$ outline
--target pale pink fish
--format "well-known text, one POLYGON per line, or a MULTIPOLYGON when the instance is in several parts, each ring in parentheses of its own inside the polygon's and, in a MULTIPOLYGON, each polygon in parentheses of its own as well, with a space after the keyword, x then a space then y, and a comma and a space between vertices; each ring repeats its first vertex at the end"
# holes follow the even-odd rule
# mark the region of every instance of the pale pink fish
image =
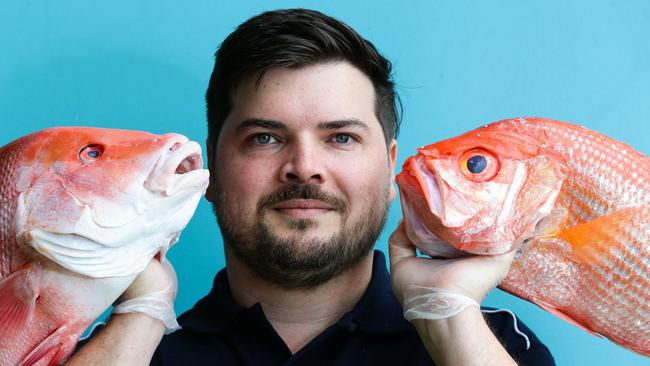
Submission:
POLYGON ((144 132, 76 127, 60 127, 47 129, 18 139, 0 149, 0 361, 1 365, 49 365, 62 363, 70 354, 85 328, 112 303, 157 253, 164 254, 188 222, 207 186, 208 172, 202 168, 201 150, 199 145, 178 134, 155 135, 144 132))

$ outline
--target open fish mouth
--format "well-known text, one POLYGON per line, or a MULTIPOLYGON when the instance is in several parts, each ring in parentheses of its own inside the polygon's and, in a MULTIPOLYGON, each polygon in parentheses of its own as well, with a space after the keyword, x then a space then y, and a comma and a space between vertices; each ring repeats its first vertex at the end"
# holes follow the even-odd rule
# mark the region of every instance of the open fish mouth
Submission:
POLYGON ((200 146, 195 141, 188 141, 186 142, 175 142, 169 149, 169 153, 164 159, 163 165, 161 167, 164 173, 171 174, 173 169, 173 174, 183 174, 200 169, 202 169, 203 163, 200 146))
POLYGON ((191 188, 201 188, 205 189, 207 186, 209 174, 207 170, 203 168, 203 160, 201 154, 201 148, 199 144, 193 141, 182 140, 172 142, 159 159, 153 168, 152 173, 145 182, 145 186, 152 192, 161 192, 165 195, 169 196, 179 191, 191 188))
POLYGON ((202 157, 198 154, 194 154, 189 156, 182 160, 176 169, 174 174, 184 174, 196 170, 201 169, 203 165, 202 157))
MULTIPOLYGON (((189 155, 182 159, 176 168, 174 174, 183 174, 203 168, 203 160, 200 153, 200 147, 199 152, 195 152, 189 151, 189 155)), ((180 142, 176 142, 168 149, 173 153, 189 143, 188 142, 184 143, 180 142)), ((182 150, 177 154, 182 157, 184 152, 182 150)), ((196 148, 193 145, 192 148, 196 148)))

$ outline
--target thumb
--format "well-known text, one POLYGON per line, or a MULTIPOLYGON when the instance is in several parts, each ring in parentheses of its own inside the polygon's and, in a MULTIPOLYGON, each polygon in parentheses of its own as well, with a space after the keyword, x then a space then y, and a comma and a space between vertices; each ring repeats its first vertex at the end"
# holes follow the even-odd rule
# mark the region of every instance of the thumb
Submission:
POLYGON ((417 257, 416 248, 410 241, 406 235, 403 221, 400 222, 397 228, 392 234, 389 239, 389 246, 388 244, 391 270, 402 260, 408 258, 417 257))
POLYGON ((165 272, 170 283, 170 287, 172 299, 175 299, 178 291, 178 281, 176 273, 174 268, 171 263, 167 257, 162 257, 161 264, 165 272))

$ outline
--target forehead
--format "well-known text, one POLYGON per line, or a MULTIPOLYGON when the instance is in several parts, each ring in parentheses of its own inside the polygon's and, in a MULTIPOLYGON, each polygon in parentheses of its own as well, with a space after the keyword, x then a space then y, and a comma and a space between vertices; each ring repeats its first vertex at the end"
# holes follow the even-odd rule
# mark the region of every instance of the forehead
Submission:
POLYGON ((258 85, 255 75, 244 78, 232 95, 233 107, 223 126, 223 132, 233 131, 241 121, 248 119, 266 119, 280 121, 290 128, 316 126, 322 122, 336 120, 355 120, 364 121, 372 131, 381 133, 381 126, 375 114, 375 91, 372 83, 366 75, 347 62, 332 62, 312 65, 300 68, 277 68, 268 70, 258 85))

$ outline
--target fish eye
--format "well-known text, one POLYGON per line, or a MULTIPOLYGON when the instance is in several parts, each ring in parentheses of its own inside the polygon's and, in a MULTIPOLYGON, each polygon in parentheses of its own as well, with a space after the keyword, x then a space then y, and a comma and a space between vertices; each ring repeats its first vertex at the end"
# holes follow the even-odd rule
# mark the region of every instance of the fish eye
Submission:
POLYGON ((468 159, 467 162, 467 168, 471 173, 478 174, 484 171, 487 166, 487 160, 484 156, 480 155, 475 155, 468 159))
POLYGON ((459 167, 463 175, 468 179, 475 182, 485 182, 494 178, 497 174, 500 168, 500 163, 497 157, 487 150, 483 148, 474 148, 462 153, 459 157, 459 167))
POLYGON ((91 162, 98 159, 102 154, 104 150, 102 145, 94 144, 89 144, 81 149, 79 153, 79 157, 81 161, 86 162, 91 162))

